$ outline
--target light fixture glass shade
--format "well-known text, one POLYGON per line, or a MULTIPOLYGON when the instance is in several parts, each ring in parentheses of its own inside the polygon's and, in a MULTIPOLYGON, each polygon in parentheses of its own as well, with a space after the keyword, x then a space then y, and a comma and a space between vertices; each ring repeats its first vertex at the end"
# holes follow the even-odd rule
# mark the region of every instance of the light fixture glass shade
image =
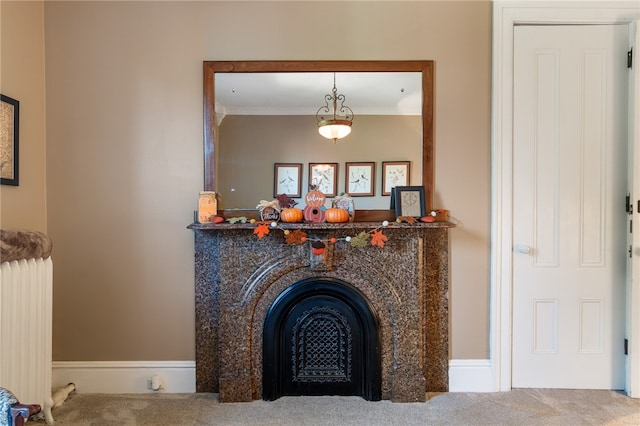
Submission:
POLYGON ((343 94, 338 94, 335 82, 335 72, 334 75, 334 83, 332 93, 325 95, 325 105, 320 107, 316 114, 319 134, 328 139, 332 139, 334 143, 339 139, 343 138, 350 134, 353 117, 353 112, 350 107, 344 105, 345 97, 343 94))
POLYGON ((318 123, 318 130, 320 134, 324 137, 328 139, 332 139, 335 143, 337 139, 340 139, 345 137, 351 133, 351 121, 345 120, 326 120, 318 123))

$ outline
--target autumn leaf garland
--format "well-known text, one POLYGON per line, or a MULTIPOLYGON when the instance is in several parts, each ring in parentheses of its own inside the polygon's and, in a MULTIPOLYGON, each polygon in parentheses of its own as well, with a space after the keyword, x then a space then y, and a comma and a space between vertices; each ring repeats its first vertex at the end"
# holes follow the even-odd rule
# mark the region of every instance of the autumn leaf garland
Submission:
POLYGON ((306 233, 300 230, 296 230, 292 232, 285 232, 285 239, 288 244, 299 245, 303 244, 306 240, 306 233))
POLYGON ((266 222, 258 222, 256 227, 253 232, 255 234, 261 239, 270 232, 269 228, 266 222))
POLYGON ((350 240, 351 246, 356 247, 365 247, 369 238, 369 233, 362 231, 357 236, 350 238, 350 240))
POLYGON ((388 238, 384 235, 383 234, 381 230, 374 230, 372 234, 371 243, 372 245, 376 245, 382 248, 383 248, 386 241, 388 241, 388 238))
MULTIPOLYGON (((300 230, 296 230, 292 231, 283 229, 286 243, 294 245, 300 245, 308 241, 314 243, 318 242, 335 244, 339 240, 343 240, 349 243, 353 247, 365 247, 368 243, 373 246, 377 246, 383 249, 388 239, 379 227, 367 232, 363 231, 354 237, 348 236, 340 239, 334 238, 330 238, 329 240, 309 239, 304 231, 300 230)), ((270 228, 278 228, 277 222, 273 222, 269 223, 264 221, 259 222, 255 222, 256 226, 253 232, 260 240, 270 233, 270 228)), ((384 221, 381 226, 385 227, 388 225, 388 221, 384 221)))

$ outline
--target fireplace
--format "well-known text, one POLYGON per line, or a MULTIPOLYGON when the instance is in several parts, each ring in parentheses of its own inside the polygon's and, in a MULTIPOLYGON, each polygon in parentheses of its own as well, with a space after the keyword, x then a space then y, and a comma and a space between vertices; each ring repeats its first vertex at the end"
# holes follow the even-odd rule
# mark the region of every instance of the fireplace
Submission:
POLYGON ((385 399, 400 402, 424 401, 426 391, 448 391, 448 223, 391 224, 382 230, 388 239, 383 247, 374 246, 354 247, 345 238, 369 231, 380 224, 355 222, 346 224, 282 224, 283 229, 304 231, 310 240, 334 241, 318 255, 308 243, 297 245, 287 244, 281 229, 274 229, 260 240, 252 231, 257 227, 251 224, 191 225, 195 235, 196 333, 196 391, 218 393, 221 402, 236 402, 276 398, 283 395, 359 395, 371 400, 385 399), (329 334, 333 340, 316 340, 329 334), (316 339, 314 344, 308 345, 308 339, 316 339))
POLYGON ((274 400, 283 395, 357 395, 369 400, 381 400, 381 386, 379 332, 379 323, 364 295, 347 283, 333 278, 309 278, 294 284, 283 291, 274 302, 268 312, 263 329, 263 399, 274 400))

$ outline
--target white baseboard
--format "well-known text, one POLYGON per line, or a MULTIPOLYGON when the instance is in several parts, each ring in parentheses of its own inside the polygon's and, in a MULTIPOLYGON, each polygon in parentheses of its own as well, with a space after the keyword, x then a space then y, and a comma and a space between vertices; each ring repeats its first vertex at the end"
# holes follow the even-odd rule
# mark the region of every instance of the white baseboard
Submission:
POLYGON ((53 389, 72 383, 76 384, 76 392, 81 393, 195 393, 195 361, 101 361, 93 362, 77 361, 53 361, 52 384, 53 389), (161 388, 158 392, 149 388, 149 380, 156 375, 160 378, 161 388))
MULTIPOLYGON (((52 384, 53 388, 61 387, 74 382, 77 393, 153 393, 157 392, 172 393, 195 393, 195 361, 101 361, 93 362, 53 361, 52 384), (149 390, 148 381, 155 375, 159 376, 163 387, 158 391, 149 390)), ((494 392, 490 360, 480 360, 450 360, 449 365, 449 392, 494 392)))
POLYGON ((493 384, 493 373, 490 359, 465 359, 463 360, 450 360, 449 365, 449 392, 495 392, 496 390, 493 384))

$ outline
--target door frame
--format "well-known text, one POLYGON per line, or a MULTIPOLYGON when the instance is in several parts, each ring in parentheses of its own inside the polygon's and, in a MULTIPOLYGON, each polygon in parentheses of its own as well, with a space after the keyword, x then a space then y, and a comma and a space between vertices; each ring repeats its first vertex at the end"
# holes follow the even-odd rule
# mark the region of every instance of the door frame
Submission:
MULTIPOLYGON (((494 391, 507 391, 511 389, 512 377, 512 354, 513 238, 513 69, 514 26, 526 24, 538 25, 551 24, 628 24, 640 18, 640 7, 636 1, 604 1, 600 2, 570 1, 553 2, 545 1, 494 1, 493 7, 492 133, 492 180, 491 184, 492 200, 492 227, 490 321, 490 352, 493 386, 494 391)), ((627 383, 627 392, 632 396, 640 396, 640 379, 635 377, 627 383)), ((635 354, 627 365, 634 371, 640 366, 640 354, 635 354)), ((636 331, 634 340, 640 339, 640 333, 636 331)), ((640 324, 634 324, 633 330, 640 329, 640 324)), ((627 318, 638 318, 638 315, 627 315, 627 318)), ((640 306, 633 306, 633 310, 640 311, 640 306)), ((640 290, 640 282, 633 285, 640 290)))

